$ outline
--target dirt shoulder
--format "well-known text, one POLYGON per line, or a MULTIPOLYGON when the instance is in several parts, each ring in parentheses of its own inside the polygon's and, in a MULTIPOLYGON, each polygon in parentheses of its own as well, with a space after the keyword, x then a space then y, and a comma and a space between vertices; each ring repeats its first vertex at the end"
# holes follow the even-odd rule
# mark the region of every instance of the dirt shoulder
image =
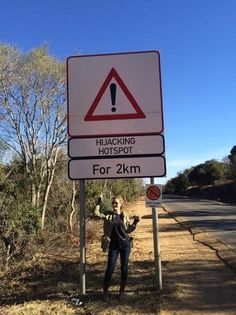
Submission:
MULTIPOLYGON (((232 314, 236 314, 236 275, 234 271, 226 266, 217 256, 215 251, 201 243, 201 239, 194 241, 190 231, 183 228, 163 209, 159 209, 160 246, 161 250, 163 286, 163 292, 161 310, 161 314, 232 314)), ((151 209, 147 208, 146 209, 140 201, 136 209, 143 215, 143 219, 140 225, 136 236, 137 240, 133 254, 132 260, 140 260, 139 252, 140 248, 145 248, 145 257, 153 258, 153 244, 151 228, 151 209)))
MULTIPOLYGON (((162 265, 162 273, 163 289, 161 294, 156 290, 155 273, 153 259, 153 241, 151 208, 145 208, 144 200, 140 200, 128 209, 130 214, 137 214, 142 217, 138 227, 134 233, 134 247, 130 259, 130 272, 127 290, 127 297, 122 310, 122 314, 160 314, 164 315, 207 314, 236 314, 236 274, 233 270, 226 266, 222 260, 217 257, 216 252, 201 242, 201 240, 194 240, 193 235, 173 218, 168 212, 163 209, 158 209, 159 215, 160 242, 162 265), (143 305, 139 302, 143 300, 143 305)), ((111 307, 116 307, 115 296, 118 289, 118 277, 119 273, 118 266, 111 289, 111 307)))
MULTIPOLYGON (((159 212, 161 252, 163 261, 163 279, 164 287, 168 288, 173 293, 175 287, 175 297, 168 300, 163 299, 163 315, 176 314, 236 314, 236 274, 234 270, 225 265, 218 255, 218 251, 214 250, 215 241, 209 239, 207 235, 194 235, 177 221, 171 217, 169 213, 161 209, 159 212)), ((223 257, 223 248, 221 253, 223 257)))
MULTIPOLYGON (((163 289, 160 293, 156 288, 153 247, 153 241, 151 208, 146 208, 143 199, 129 206, 127 210, 130 215, 135 214, 142 217, 137 229, 133 234, 134 244, 130 258, 129 276, 125 299, 120 303, 118 299, 119 280, 120 272, 118 262, 110 288, 110 302, 106 303, 102 301, 102 284, 106 263, 106 255, 100 250, 100 238, 102 231, 102 222, 92 221, 87 222, 87 233, 96 232, 96 237, 88 237, 86 253, 86 296, 80 296, 79 291, 79 264, 74 263, 63 269, 63 278, 62 271, 53 270, 53 278, 54 290, 50 291, 51 296, 45 294, 47 288, 41 284, 41 298, 31 298, 28 302, 0 307, 0 313, 5 315, 22 314, 54 314, 61 315, 72 314, 82 314, 91 315, 100 314, 104 315, 113 314, 127 314, 131 315, 140 314, 182 315, 203 314, 236 315, 236 273, 228 267, 217 256, 215 251, 194 239, 190 232, 182 226, 166 211, 158 208, 159 216, 160 242, 162 265, 162 275, 163 289), (69 301, 72 296, 79 296, 84 302, 81 307, 73 307, 69 301)), ((28 296, 33 292, 27 291, 28 296)), ((30 287, 29 284, 25 290, 30 287)))

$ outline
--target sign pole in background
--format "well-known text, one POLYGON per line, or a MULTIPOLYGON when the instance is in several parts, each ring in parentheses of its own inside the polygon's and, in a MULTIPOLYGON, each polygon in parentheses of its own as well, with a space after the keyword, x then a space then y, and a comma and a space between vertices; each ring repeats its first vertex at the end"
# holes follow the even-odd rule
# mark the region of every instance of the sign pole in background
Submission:
MULTIPOLYGON (((161 261, 160 250, 159 235, 158 216, 158 209, 154 208, 152 208, 152 213, 153 233, 153 237, 154 249, 155 269, 157 284, 158 289, 161 290, 162 290, 162 278, 161 261)), ((150 183, 153 184, 154 184, 154 177, 151 177, 150 179, 150 183)))

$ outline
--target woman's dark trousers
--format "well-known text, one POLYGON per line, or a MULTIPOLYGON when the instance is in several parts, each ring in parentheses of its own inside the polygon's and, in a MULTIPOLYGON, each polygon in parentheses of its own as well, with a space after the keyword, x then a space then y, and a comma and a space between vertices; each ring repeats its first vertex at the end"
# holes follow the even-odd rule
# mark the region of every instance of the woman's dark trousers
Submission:
POLYGON ((108 257, 107 268, 105 273, 104 282, 104 293, 106 293, 108 289, 110 281, 116 265, 117 259, 120 253, 121 271, 121 288, 119 288, 123 291, 124 290, 127 279, 128 273, 128 262, 131 249, 131 245, 130 242, 126 242, 125 244, 118 249, 109 248, 108 257))

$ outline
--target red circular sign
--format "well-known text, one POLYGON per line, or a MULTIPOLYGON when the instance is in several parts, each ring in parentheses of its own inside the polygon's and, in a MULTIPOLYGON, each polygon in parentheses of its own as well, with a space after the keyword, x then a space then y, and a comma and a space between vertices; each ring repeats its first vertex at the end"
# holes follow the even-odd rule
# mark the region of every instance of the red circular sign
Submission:
POLYGON ((148 199, 152 200, 156 200, 160 198, 161 194, 161 190, 157 186, 153 185, 154 186, 149 186, 146 191, 146 196, 147 194, 148 199))

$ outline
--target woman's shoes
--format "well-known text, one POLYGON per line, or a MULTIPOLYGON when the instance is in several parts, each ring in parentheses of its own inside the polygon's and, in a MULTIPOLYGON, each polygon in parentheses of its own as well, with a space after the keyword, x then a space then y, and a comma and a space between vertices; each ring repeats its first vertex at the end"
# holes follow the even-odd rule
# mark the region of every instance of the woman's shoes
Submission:
POLYGON ((124 298, 124 292, 123 291, 119 293, 119 298, 118 296, 119 301, 122 301, 124 298))
POLYGON ((104 303, 105 302, 109 302, 109 297, 107 293, 104 293, 103 298, 104 303))

